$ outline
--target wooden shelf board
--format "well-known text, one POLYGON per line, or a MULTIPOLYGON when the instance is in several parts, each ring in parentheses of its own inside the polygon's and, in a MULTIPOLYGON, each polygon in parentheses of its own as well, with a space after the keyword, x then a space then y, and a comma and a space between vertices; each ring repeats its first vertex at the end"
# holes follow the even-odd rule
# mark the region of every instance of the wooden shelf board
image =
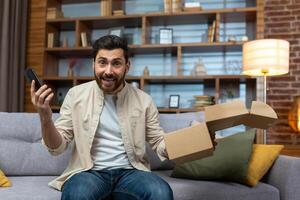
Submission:
MULTIPOLYGON (((140 14, 130 14, 126 15, 110 16, 105 16, 81 17, 67 18, 47 19, 46 22, 50 24, 56 25, 58 27, 64 26, 69 28, 74 27, 76 20, 82 21, 84 23, 89 27, 94 29, 99 28, 107 28, 116 26, 141 27, 142 21, 143 16, 150 19, 152 25, 169 24, 184 24, 203 23, 207 23, 207 20, 211 21, 218 12, 222 17, 223 15, 223 20, 235 22, 236 21, 242 21, 245 19, 248 21, 255 21, 256 17, 257 7, 248 7, 246 8, 236 8, 214 9, 208 9, 199 11, 189 12, 184 12, 184 11, 173 13, 156 12, 152 13, 140 14), (103 23, 103 21, 106 21, 109 20, 109 23, 103 23)), ((83 1, 77 0, 81 2, 83 1)))

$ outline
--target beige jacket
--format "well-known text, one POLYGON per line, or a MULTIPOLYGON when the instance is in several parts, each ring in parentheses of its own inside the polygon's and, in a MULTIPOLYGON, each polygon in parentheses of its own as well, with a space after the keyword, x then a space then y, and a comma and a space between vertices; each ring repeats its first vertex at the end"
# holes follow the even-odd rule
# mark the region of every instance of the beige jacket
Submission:
MULTIPOLYGON (((60 111, 60 116, 55 123, 56 128, 62 136, 62 144, 56 149, 52 149, 48 148, 49 152, 54 155, 58 155, 65 151, 69 143, 74 139, 74 144, 71 158, 67 167, 61 176, 60 176, 48 184, 52 187, 60 191, 65 181, 73 175, 79 172, 88 170, 93 167, 93 162, 90 152, 94 137, 99 121, 103 106, 104 95, 95 80, 87 83, 76 86, 70 89, 66 96, 60 111)), ((124 143, 125 150, 128 156, 129 161, 133 167, 140 170, 149 171, 150 167, 149 162, 146 156, 145 147, 145 142, 148 141, 152 148, 158 155, 161 160, 167 159, 165 148, 165 144, 163 138, 164 133, 162 129, 159 125, 159 115, 157 109, 149 95, 142 91, 133 87, 126 83, 125 87, 117 94, 117 100, 116 104, 117 112, 121 133, 124 143)))

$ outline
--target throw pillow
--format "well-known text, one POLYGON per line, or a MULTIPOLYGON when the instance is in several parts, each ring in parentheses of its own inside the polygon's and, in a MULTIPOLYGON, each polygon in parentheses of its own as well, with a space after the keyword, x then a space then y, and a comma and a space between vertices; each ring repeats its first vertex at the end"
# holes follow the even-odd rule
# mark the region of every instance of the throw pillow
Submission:
POLYGON ((10 187, 11 185, 11 183, 8 179, 4 174, 0 168, 0 187, 10 187))
POLYGON ((280 151, 282 150, 284 146, 282 145, 272 145, 254 144, 253 147, 252 154, 250 158, 248 169, 248 174, 245 183, 246 184, 250 186, 255 186, 260 180, 267 172, 279 155, 280 151))
POLYGON ((197 179, 206 180, 226 180, 231 181, 242 182, 246 180, 248 167, 248 162, 250 158, 252 150, 252 146, 255 135, 255 130, 250 130, 245 132, 239 133, 223 138, 219 140, 215 150, 213 156, 208 157, 198 160, 182 164, 175 167, 171 176, 179 178, 197 179))

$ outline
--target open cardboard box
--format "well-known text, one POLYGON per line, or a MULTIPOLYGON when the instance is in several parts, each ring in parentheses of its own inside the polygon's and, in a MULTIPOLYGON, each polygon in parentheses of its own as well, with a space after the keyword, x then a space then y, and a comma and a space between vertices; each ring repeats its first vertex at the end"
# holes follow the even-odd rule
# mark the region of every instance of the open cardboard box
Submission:
POLYGON ((253 100, 250 110, 247 109, 244 103, 238 100, 236 100, 231 102, 205 107, 204 111, 205 113, 205 122, 199 123, 190 127, 171 132, 165 135, 164 137, 169 158, 171 160, 178 164, 191 161, 212 155, 214 150, 213 143, 210 136, 210 132, 213 133, 216 131, 243 124, 255 128, 267 129, 277 118, 275 111, 271 107, 264 103, 253 100))

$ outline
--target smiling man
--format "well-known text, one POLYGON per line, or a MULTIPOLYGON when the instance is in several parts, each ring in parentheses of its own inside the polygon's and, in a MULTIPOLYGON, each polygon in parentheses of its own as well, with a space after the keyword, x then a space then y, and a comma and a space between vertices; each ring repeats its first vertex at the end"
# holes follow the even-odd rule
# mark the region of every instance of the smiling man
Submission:
POLYGON ((34 80, 31 85, 31 99, 41 118, 41 122, 43 142, 52 154, 57 155, 65 151, 69 143, 74 140, 71 160, 67 168, 61 176, 48 184, 62 192, 62 200, 97 200, 104 199, 110 196, 118 200, 159 200, 173 200, 173 193, 169 185, 162 179, 150 171, 150 167, 145 150, 146 141, 158 155, 161 160, 168 159, 163 138, 163 131, 159 124, 158 113, 157 109, 149 95, 125 82, 125 77, 129 70, 130 64, 128 57, 128 48, 126 40, 111 34, 98 39, 93 46, 93 67, 95 80, 75 87, 71 88, 66 96, 60 111, 60 116, 54 124, 52 120, 52 113, 49 103, 55 94, 44 84, 38 91, 34 90, 35 86, 34 80))

